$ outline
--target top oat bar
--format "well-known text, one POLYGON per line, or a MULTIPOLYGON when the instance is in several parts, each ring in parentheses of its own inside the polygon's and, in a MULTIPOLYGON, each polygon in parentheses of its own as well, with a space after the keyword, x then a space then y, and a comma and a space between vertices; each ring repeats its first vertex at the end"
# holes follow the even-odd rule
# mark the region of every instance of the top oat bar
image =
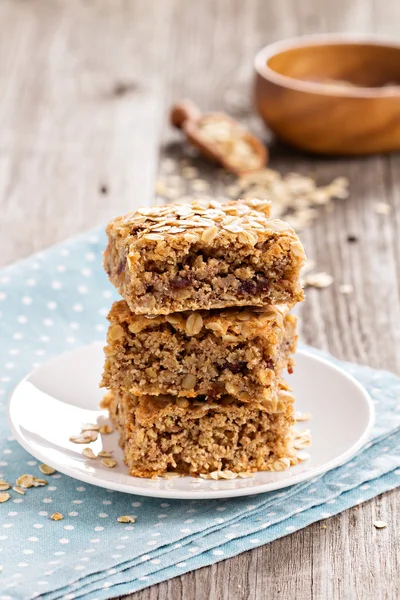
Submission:
POLYGON ((215 200, 197 200, 190 204, 172 204, 142 208, 111 221, 107 227, 108 243, 104 256, 104 265, 109 278, 135 314, 166 314, 187 310, 224 308, 234 306, 264 306, 284 303, 290 306, 304 299, 299 277, 305 258, 304 250, 295 232, 285 222, 269 219, 270 202, 250 199, 221 203, 215 200))

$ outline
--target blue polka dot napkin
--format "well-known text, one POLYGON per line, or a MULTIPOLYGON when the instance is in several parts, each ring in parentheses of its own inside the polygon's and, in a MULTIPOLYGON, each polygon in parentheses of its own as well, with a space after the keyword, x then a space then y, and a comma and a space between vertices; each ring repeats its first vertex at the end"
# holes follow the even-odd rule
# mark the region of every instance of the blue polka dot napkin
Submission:
MULTIPOLYGON (((131 592, 266 543, 351 507, 400 484, 400 379, 393 374, 328 358, 352 374, 368 389, 376 406, 377 417, 371 440, 358 455, 345 465, 317 478, 280 491, 245 498, 203 501, 170 501, 133 496, 93 487, 58 473, 46 477, 50 485, 30 491, 24 497, 12 491, 12 499, 0 505, 0 600, 25 600, 30 598, 103 600, 131 592), (120 524, 115 519, 122 514, 134 514, 138 518, 135 524, 120 524), (56 522, 48 518, 55 510, 64 513, 64 520, 56 522)), ((32 368, 53 356, 105 336, 105 316, 117 294, 109 284, 101 266, 101 254, 105 241, 102 230, 94 230, 0 271, 0 476, 11 482, 24 472, 39 476, 38 463, 10 436, 5 417, 7 399, 15 384, 32 368)))

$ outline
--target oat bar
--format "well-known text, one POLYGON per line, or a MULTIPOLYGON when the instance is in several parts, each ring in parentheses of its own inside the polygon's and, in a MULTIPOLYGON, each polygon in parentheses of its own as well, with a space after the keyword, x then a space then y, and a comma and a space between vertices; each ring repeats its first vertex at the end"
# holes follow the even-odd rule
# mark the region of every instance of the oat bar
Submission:
POLYGON ((106 357, 102 386, 138 395, 172 394, 184 397, 194 397, 204 394, 216 398, 228 393, 245 402, 256 400, 268 403, 276 403, 276 380, 284 368, 291 372, 297 339, 296 328, 296 317, 289 315, 287 305, 270 307, 266 309, 252 308, 205 311, 189 311, 150 318, 132 313, 124 301, 115 302, 108 316, 110 323, 105 351, 106 357))
POLYGON ((266 201, 251 200, 223 203, 212 200, 198 200, 190 204, 173 204, 144 208, 111 221, 107 227, 108 243, 104 256, 104 265, 111 281, 135 314, 166 314, 186 310, 225 308, 232 306, 264 306, 281 303, 292 305, 304 298, 299 276, 305 257, 303 248, 295 232, 282 221, 268 219, 270 204, 266 201))
POLYGON ((262 404, 246 404, 227 396, 217 403, 205 397, 192 400, 171 396, 146 396, 138 397, 113 391, 108 392, 102 404, 103 408, 108 408, 111 420, 120 434, 120 444, 124 450, 125 460, 132 476, 153 477, 167 474, 171 471, 177 471, 182 474, 199 475, 222 471, 239 473, 267 470, 277 471, 286 469, 297 462, 293 448, 292 432, 293 418, 293 397, 283 380, 280 387, 280 400, 279 412, 268 412, 262 404))

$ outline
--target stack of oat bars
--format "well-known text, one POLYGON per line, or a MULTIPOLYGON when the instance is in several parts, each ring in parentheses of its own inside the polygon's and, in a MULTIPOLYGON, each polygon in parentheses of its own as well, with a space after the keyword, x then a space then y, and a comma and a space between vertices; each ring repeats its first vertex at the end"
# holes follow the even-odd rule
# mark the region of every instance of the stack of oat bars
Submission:
POLYGON ((120 435, 120 440, 131 475, 142 477, 168 476, 171 472, 213 478, 231 478, 262 470, 282 471, 298 461, 293 446, 294 398, 283 376, 285 371, 291 371, 297 338, 295 317, 289 313, 291 306, 304 299, 299 275, 305 259, 303 247, 294 231, 285 222, 269 219, 270 205, 269 201, 243 200, 221 203, 214 200, 198 200, 190 204, 172 204, 144 208, 111 221, 107 228, 108 244, 104 257, 105 270, 124 300, 114 303, 108 318, 110 322, 105 350, 106 357, 102 385, 108 389, 103 404, 120 435))

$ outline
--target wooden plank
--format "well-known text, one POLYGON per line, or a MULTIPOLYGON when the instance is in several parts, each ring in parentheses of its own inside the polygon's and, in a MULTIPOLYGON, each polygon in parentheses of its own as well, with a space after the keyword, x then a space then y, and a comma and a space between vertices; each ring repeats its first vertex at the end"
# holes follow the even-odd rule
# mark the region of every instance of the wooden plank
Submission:
POLYGON ((0 264, 8 263, 108 219, 117 213, 151 201, 157 164, 157 146, 163 102, 163 67, 169 34, 171 3, 150 4, 147 8, 140 1, 132 2, 51 2, 40 0, 26 3, 6 0, 0 4, 0 79, 2 86, 0 101, 0 264))

